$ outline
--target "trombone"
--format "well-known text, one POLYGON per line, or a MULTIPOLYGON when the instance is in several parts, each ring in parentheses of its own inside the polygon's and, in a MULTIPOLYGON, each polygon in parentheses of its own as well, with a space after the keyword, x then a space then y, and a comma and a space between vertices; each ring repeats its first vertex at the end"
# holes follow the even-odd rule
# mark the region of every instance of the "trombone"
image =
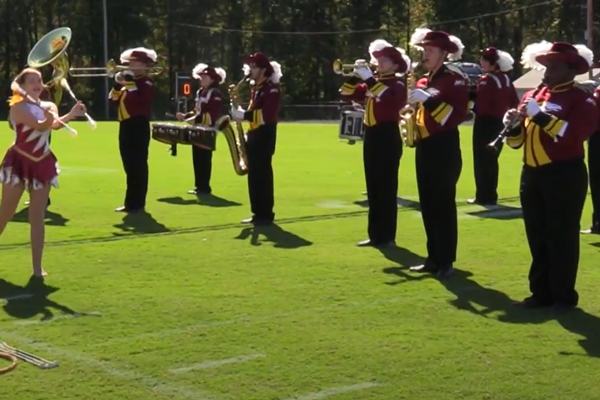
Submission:
POLYGON ((155 77, 162 74, 165 70, 164 68, 159 66, 147 67, 136 67, 136 68, 125 65, 119 65, 112 59, 107 62, 106 67, 89 67, 69 68, 69 75, 75 77, 107 77, 111 78, 121 71, 132 70, 130 71, 142 70, 147 71, 148 75, 155 77), (99 71, 97 72, 90 72, 92 71, 99 71))
POLYGON ((341 75, 347 77, 354 76, 354 69, 361 67, 368 67, 372 70, 374 70, 374 66, 366 62, 362 63, 349 64, 345 64, 340 60, 338 59, 333 62, 333 70, 335 74, 341 75))

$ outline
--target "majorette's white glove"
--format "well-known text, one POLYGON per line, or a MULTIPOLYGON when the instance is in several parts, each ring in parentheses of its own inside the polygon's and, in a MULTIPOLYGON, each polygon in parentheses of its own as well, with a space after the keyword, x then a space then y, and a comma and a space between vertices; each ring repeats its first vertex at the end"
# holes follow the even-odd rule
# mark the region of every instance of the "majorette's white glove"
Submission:
POLYGON ((234 120, 236 120, 240 121, 244 119, 244 116, 246 111, 240 106, 239 105, 237 109, 236 109, 232 107, 232 111, 231 109, 232 115, 234 120))
POLYGON ((541 108, 540 107, 535 99, 528 99, 526 105, 526 112, 529 117, 532 118, 540 112, 541 112, 541 108))
POLYGON ((354 74, 361 78, 364 81, 368 80, 368 79, 373 77, 373 74, 371 70, 366 66, 360 66, 362 67, 355 68, 354 74))
POLYGON ((422 103, 429 99, 431 96, 429 93, 421 89, 413 89, 410 93, 408 101, 410 104, 421 103, 422 103))

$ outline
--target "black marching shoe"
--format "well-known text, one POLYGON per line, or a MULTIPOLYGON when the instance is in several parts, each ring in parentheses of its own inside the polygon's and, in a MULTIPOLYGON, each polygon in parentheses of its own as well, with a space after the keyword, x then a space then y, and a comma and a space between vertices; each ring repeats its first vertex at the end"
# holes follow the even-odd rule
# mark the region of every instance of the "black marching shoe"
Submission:
POLYGON ((359 247, 373 247, 381 249, 388 249, 394 247, 395 247, 396 244, 394 240, 387 241, 383 242, 378 242, 368 239, 358 242, 357 245, 359 247))
POLYGON ((454 269, 452 264, 446 264, 438 266, 438 270, 436 274, 436 277, 440 279, 448 278, 454 274, 454 269))
POLYGON ((212 193, 211 192, 210 190, 203 190, 193 189, 186 192, 189 194, 199 196, 208 196, 212 193))
POLYGON ((273 220, 257 218, 253 217, 254 218, 249 218, 241 220, 242 225, 243 224, 252 224, 255 226, 268 226, 273 224, 273 220))
POLYGON ((549 301, 543 300, 533 296, 531 296, 526 298, 522 301, 516 302, 514 305, 518 307, 529 309, 542 308, 548 308, 552 306, 553 305, 551 301, 549 301))
POLYGON ((475 198, 471 198, 473 199, 468 199, 467 202, 470 206, 471 205, 492 206, 497 204, 497 202, 487 201, 481 201, 475 198))
POLYGON ((139 213, 144 211, 144 208, 135 209, 131 209, 124 206, 122 206, 115 209, 115 212, 134 213, 139 213))
POLYGON ((413 272, 426 273, 437 273, 439 269, 439 268, 433 261, 427 260, 426 260, 424 264, 409 267, 409 270, 413 272))

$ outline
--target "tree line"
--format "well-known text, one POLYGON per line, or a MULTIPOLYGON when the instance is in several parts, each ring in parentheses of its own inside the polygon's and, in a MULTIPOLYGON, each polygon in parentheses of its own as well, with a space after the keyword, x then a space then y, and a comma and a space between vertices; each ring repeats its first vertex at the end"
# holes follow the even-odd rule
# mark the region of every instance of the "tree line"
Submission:
MULTIPOLYGON (((372 40, 380 38, 407 49, 410 35, 415 28, 422 26, 444 30, 460 37, 466 47, 463 60, 477 62, 480 49, 492 45, 510 52, 516 61, 526 44, 543 39, 585 43, 585 0, 448 0, 225 0, 217 2, 204 0, 106 0, 107 12, 109 57, 118 61, 119 53, 130 47, 145 46, 155 49, 159 55, 159 63, 167 72, 157 78, 157 96, 154 106, 155 119, 163 117, 165 112, 173 112, 174 78, 176 72, 188 72, 199 62, 223 67, 228 73, 227 84, 238 81, 242 76, 242 57, 256 51, 263 52, 281 64, 283 69, 282 87, 284 105, 311 104, 336 101, 342 78, 334 74, 331 66, 334 58, 349 62, 359 58, 368 58, 367 49, 372 40)), ((3 34, 0 43, 0 87, 7 98, 10 94, 9 85, 18 71, 26 65, 28 52, 44 34, 57 27, 68 26, 73 30, 73 39, 67 51, 71 67, 104 67, 103 26, 103 0, 0 0, 0 24, 3 34)), ((80 99, 86 102, 91 114, 103 120, 106 94, 104 78, 70 78, 71 85, 80 99)), ((4 101, 0 103, 0 117, 6 117, 7 105, 4 101)), ((522 71, 517 62, 512 77, 518 77, 522 71)), ((42 71, 48 80, 52 72, 49 66, 42 71)), ((66 93, 62 102, 71 101, 66 93)), ((419 55, 411 51, 413 59, 419 55)))

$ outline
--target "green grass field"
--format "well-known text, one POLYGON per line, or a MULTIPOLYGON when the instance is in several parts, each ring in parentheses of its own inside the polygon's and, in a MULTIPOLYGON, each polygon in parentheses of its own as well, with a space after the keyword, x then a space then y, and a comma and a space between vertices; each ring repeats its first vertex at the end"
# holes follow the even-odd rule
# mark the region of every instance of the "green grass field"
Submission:
MULTIPOLYGON (((170 157, 167 145, 151 142, 150 181, 147 208, 152 217, 125 217, 112 211, 122 203, 125 183, 118 152, 117 123, 102 123, 95 132, 79 122, 77 139, 62 131, 54 133, 52 145, 62 168, 59 190, 53 190, 47 220, 46 264, 48 290, 32 298, 24 296, 31 271, 27 215, 21 210, 0 240, 2 312, 0 320, 0 340, 60 363, 60 367, 45 371, 23 363, 2 379, 1 399, 32 400, 100 399, 296 400, 472 400, 599 400, 598 372, 600 365, 599 237, 582 237, 579 283, 581 309, 558 317, 549 311, 524 311, 511 308, 511 301, 528 296, 527 273, 530 259, 519 209, 518 192, 521 152, 505 149, 501 157, 500 194, 503 206, 495 211, 465 204, 474 193, 470 127, 462 131, 463 168, 458 188, 459 250, 456 275, 445 282, 407 272, 407 268, 425 254, 425 237, 419 213, 411 206, 399 207, 397 250, 383 252, 355 247, 355 242, 367 237, 361 145, 349 146, 337 139, 337 125, 281 124, 274 163, 277 227, 257 231, 237 223, 250 215, 245 177, 235 176, 224 138, 220 136, 213 162, 213 200, 202 204, 186 193, 193 181, 190 148, 180 147, 178 157, 170 157)), ((400 196, 409 202, 417 200, 413 150, 405 149, 400 168, 400 196)), ((0 147, 6 148, 13 138, 5 123, 0 147)), ((588 197, 582 227, 589 225, 591 211, 588 197)))

